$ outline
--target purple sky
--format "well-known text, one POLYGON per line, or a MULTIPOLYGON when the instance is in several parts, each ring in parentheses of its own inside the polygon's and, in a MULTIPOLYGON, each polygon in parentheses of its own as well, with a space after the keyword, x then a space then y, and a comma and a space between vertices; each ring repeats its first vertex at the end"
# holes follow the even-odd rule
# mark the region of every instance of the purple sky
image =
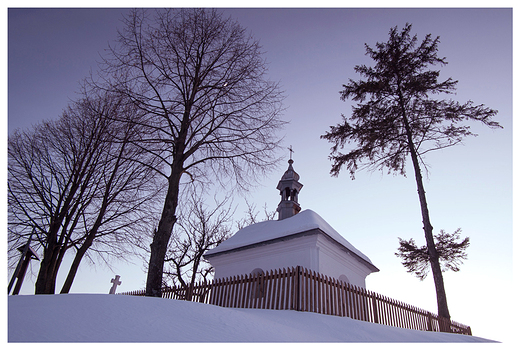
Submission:
MULTIPOLYGON (((349 78, 358 79, 353 69, 355 64, 373 64, 365 55, 364 43, 374 46, 377 41, 386 41, 390 27, 411 23, 420 40, 428 33, 441 38, 439 55, 446 57, 449 64, 441 69, 441 77, 459 80, 456 99, 462 102, 469 100, 500 110, 497 118, 504 130, 491 130, 471 123, 479 137, 467 139, 465 145, 430 154, 427 158, 431 172, 425 184, 435 233, 441 228, 451 232, 461 226, 463 235, 471 236, 469 258, 458 273, 445 273, 445 280, 452 319, 471 325, 475 335, 503 341, 509 331, 489 320, 502 319, 508 306, 508 292, 512 283, 512 9, 226 9, 225 13, 235 18, 262 43, 272 79, 278 81, 287 94, 285 119, 291 122, 285 130, 286 146, 293 145, 295 166, 304 186, 299 198, 302 209, 313 209, 358 249, 368 256, 381 271, 367 278, 367 289, 437 312, 432 277, 421 282, 406 272, 394 254, 398 245, 397 237, 413 238, 424 245, 419 207, 412 173, 408 178, 377 173, 359 172, 352 182, 346 172, 335 178, 330 178, 329 144, 319 138, 330 126, 341 122, 341 113, 350 114, 350 103, 340 101, 338 92, 349 78), (507 294, 499 300, 489 301, 495 287, 507 294)), ((99 55, 115 37, 123 9, 90 9, 58 10, 10 9, 8 13, 8 109, 9 133, 18 128, 26 128, 38 121, 57 117, 74 95, 80 80, 95 69, 99 55)), ((107 293, 114 273, 122 275, 121 291, 142 288, 146 277, 141 262, 114 268, 114 272, 97 266, 96 272, 86 265, 82 267, 72 288, 73 292, 107 293)), ((261 207, 266 203, 273 211, 280 200, 275 186, 288 165, 282 163, 279 171, 266 178, 262 187, 252 192, 247 199, 261 207)), ((31 279, 27 279, 24 285, 26 293, 32 293, 31 279)))

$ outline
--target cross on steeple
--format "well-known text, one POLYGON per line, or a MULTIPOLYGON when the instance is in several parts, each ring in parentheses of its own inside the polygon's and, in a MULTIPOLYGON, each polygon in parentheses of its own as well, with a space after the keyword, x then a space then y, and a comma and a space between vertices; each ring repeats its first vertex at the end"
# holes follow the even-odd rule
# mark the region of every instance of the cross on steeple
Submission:
POLYGON ((293 148, 292 150, 292 146, 291 144, 289 148, 288 146, 288 150, 290 151, 290 158, 292 161, 292 153, 294 153, 293 148))

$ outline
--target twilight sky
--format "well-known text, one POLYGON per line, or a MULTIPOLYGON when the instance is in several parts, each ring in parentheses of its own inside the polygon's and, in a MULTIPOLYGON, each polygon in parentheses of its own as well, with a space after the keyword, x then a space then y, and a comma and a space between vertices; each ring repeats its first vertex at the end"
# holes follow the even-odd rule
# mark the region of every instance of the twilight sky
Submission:
MULTIPOLYGON (((441 68, 441 80, 451 77, 459 82, 455 99, 461 102, 469 100, 498 110, 497 119, 505 129, 492 130, 477 124, 470 124, 479 137, 466 139, 465 145, 431 153, 426 157, 431 170, 425 184, 434 233, 442 229, 452 232, 461 226, 463 237, 471 236, 468 259, 457 273, 448 272, 444 275, 449 307, 453 320, 472 326, 474 335, 506 342, 511 331, 507 325, 513 285, 512 155, 512 9, 367 9, 225 9, 224 13, 236 19, 258 39, 265 50, 271 79, 279 81, 286 94, 284 119, 291 122, 285 130, 285 146, 293 145, 294 169, 300 174, 303 187, 299 199, 302 209, 313 209, 351 243, 369 257, 381 271, 367 277, 367 289, 431 311, 437 310, 432 276, 421 282, 408 273, 394 254, 398 246, 398 237, 415 239, 420 245, 424 244, 419 204, 412 171, 407 178, 379 173, 358 172, 355 180, 350 180, 347 170, 336 178, 330 177, 329 144, 320 138, 331 126, 340 122, 342 113, 349 116, 351 103, 340 101, 339 92, 349 78, 359 79, 353 68, 357 64, 373 64, 365 54, 364 44, 374 45, 387 40, 389 28, 397 25, 400 29, 408 22, 413 24, 412 32, 417 34, 420 42, 427 33, 440 37, 439 56, 445 56, 449 64, 441 68)), ((78 81, 96 69, 96 62, 110 41, 114 40, 124 9, 9 9, 8 14, 8 131, 29 127, 35 122, 58 117, 78 88, 78 81)), ((135 265, 116 264, 112 270, 82 265, 72 288, 72 293, 108 293, 111 278, 117 273, 123 282, 118 291, 141 289, 144 285, 146 277, 141 261, 136 261, 135 265)), ((261 208, 265 204, 274 211, 280 199, 275 186, 288 165, 284 160, 278 170, 263 181, 263 186, 248 193, 248 201, 261 208)), ((21 292, 27 294, 33 293, 33 281, 28 277, 21 292)), ((57 288, 64 282, 60 276, 57 288)))

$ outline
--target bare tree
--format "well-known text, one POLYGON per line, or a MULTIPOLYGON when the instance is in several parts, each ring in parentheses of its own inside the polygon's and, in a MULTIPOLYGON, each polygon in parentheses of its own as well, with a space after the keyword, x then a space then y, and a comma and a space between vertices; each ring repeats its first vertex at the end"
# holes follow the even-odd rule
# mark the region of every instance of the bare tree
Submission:
POLYGON ((426 153, 458 144, 467 136, 474 135, 465 121, 476 121, 493 128, 501 127, 493 118, 498 112, 483 105, 474 105, 472 100, 462 104, 452 100, 436 100, 432 96, 453 93, 458 82, 450 78, 444 81, 437 81, 441 72, 429 69, 434 65, 447 65, 446 59, 437 56, 439 37, 434 39, 428 34, 421 43, 417 43, 417 36, 410 36, 411 25, 407 24, 400 33, 396 26, 390 30, 388 42, 376 44, 375 48, 366 45, 366 54, 376 62, 372 68, 360 64, 353 69, 367 80, 355 81, 351 79, 341 92, 342 100, 349 98, 359 103, 353 107, 351 118, 343 117, 343 121, 321 137, 333 143, 330 158, 333 162, 331 174, 337 176, 344 165, 348 168, 352 178, 359 167, 371 169, 386 169, 390 172, 405 174, 406 161, 409 155, 412 162, 419 198, 424 231, 428 252, 428 257, 435 283, 439 316, 450 318, 438 252, 435 247, 432 225, 430 219, 422 177, 422 169, 425 165, 423 157, 426 153), (355 142, 355 147, 345 154, 340 151, 346 144, 355 142))
POLYGON ((35 286, 36 294, 51 294, 55 292, 57 274, 65 255, 71 249, 75 250, 75 257, 62 290, 65 294, 69 291, 81 260, 91 251, 106 260, 108 255, 119 256, 126 252, 131 239, 138 236, 149 215, 144 212, 157 190, 154 184, 155 172, 132 161, 136 158, 150 157, 131 142, 139 136, 138 123, 121 124, 115 116, 119 114, 129 114, 136 118, 137 114, 121 95, 87 96, 69 106, 58 120, 41 123, 31 131, 16 132, 9 137, 8 161, 9 240, 11 248, 23 241, 32 227, 36 228, 37 240, 43 256, 35 286))
MULTIPOLYGON (((179 284, 185 288, 193 287, 197 282, 206 281, 213 275, 214 269, 203 257, 207 251, 217 246, 230 237, 233 231, 233 216, 235 211, 229 197, 219 200, 215 197, 214 201, 215 205, 211 208, 204 203, 203 195, 196 194, 191 187, 192 192, 188 200, 182 201, 183 205, 180 208, 179 219, 174 229, 165 260, 166 264, 164 274, 175 284, 179 284)), ((239 230, 244 227, 259 222, 258 216, 260 212, 256 210, 256 206, 246 201, 247 208, 244 218, 236 222, 236 226, 239 230)), ((264 205, 264 220, 273 220, 277 211, 267 211, 267 205, 264 205)))
POLYGON ((240 219, 236 224, 238 229, 239 230, 250 225, 263 221, 270 220, 274 220, 276 216, 277 211, 275 210, 269 211, 267 208, 267 203, 264 204, 263 209, 263 218, 258 220, 258 215, 261 213, 256 209, 256 205, 250 203, 246 200, 247 209, 246 209, 244 218, 240 219))
POLYGON ((166 256, 165 275, 171 278, 174 284, 178 283, 185 288, 193 287, 196 282, 206 281, 213 272, 213 267, 202 257, 207 251, 219 245, 231 235, 233 208, 229 201, 229 197, 220 201, 215 198, 215 206, 211 208, 203 203, 201 196, 193 195, 185 202, 172 236, 166 256))
POLYGON ((246 190, 276 164, 274 157, 280 141, 276 134, 284 123, 280 119, 282 95, 277 85, 266 78, 267 70, 259 44, 235 21, 223 18, 216 10, 200 9, 168 9, 151 12, 144 10, 133 10, 125 20, 117 42, 104 59, 102 75, 112 89, 124 94, 147 116, 146 125, 149 137, 145 148, 162 161, 165 171, 161 173, 167 182, 163 208, 151 247, 145 295, 160 297, 165 256, 177 215, 182 177, 187 174, 190 181, 216 181, 221 185, 246 190))

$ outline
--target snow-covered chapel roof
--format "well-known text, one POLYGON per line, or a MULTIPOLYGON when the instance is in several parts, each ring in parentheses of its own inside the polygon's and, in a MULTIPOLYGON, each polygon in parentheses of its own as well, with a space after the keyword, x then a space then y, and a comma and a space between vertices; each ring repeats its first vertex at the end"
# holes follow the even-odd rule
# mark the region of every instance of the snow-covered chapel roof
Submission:
POLYGON ((241 229, 234 235, 215 248, 208 251, 205 256, 209 256, 234 250, 253 246, 262 243, 276 240, 296 234, 316 229, 320 230, 333 240, 375 268, 369 258, 357 249, 327 223, 322 217, 312 210, 307 209, 293 216, 283 220, 270 220, 254 224, 241 229))

